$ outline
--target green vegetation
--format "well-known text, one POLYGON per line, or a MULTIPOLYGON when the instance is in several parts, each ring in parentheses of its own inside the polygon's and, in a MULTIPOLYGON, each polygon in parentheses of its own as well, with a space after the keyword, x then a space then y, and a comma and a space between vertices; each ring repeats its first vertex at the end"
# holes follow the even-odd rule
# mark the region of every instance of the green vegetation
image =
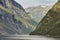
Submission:
POLYGON ((0 5, 0 10, 1 8, 4 12, 5 11, 10 14, 15 16, 15 19, 22 22, 22 23, 28 27, 32 28, 34 30, 36 28, 34 27, 36 26, 32 25, 24 19, 17 15, 13 14, 13 12, 12 11, 7 9, 8 8, 4 8, 4 7, 0 5))
POLYGON ((14 14, 9 10, 8 9, 3 7, 3 6, 0 5, 0 9, 4 10, 5 11, 12 15, 14 14))
POLYGON ((15 15, 15 18, 19 21, 20 21, 24 24, 25 24, 27 28, 30 27, 34 30, 35 29, 33 25, 29 24, 26 20, 22 19, 22 18, 15 15))
POLYGON ((48 12, 45 17, 42 20, 38 25, 35 31, 31 33, 31 35, 46 35, 46 36, 52 36, 52 37, 60 37, 60 12, 59 11, 60 11, 60 9, 58 9, 59 7, 58 6, 60 6, 59 2, 60 3, 60 1, 59 1, 52 7, 52 9, 48 11, 48 12), (59 4, 59 5, 58 4, 59 4))
POLYGON ((20 17, 21 17, 32 25, 36 26, 37 24, 37 22, 33 20, 30 16, 27 16, 29 15, 24 12, 23 14, 23 10, 21 10, 18 8, 14 6, 13 5, 14 9, 14 10, 18 10, 16 12, 20 14, 16 14, 20 17), (22 12, 22 13, 21 14, 21 12, 22 12), (23 16, 22 17, 22 15, 23 15, 23 16))

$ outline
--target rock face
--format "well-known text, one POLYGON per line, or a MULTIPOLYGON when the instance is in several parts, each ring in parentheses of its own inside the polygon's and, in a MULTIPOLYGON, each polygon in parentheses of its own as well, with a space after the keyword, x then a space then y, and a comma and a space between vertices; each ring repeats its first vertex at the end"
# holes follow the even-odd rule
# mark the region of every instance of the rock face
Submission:
POLYGON ((55 37, 60 37, 60 0, 52 7, 51 11, 50 9, 46 15, 38 25, 35 31, 30 34, 37 35, 45 35, 49 36, 47 35, 55 37))
POLYGON ((45 16, 49 9, 51 9, 51 6, 41 7, 43 6, 37 6, 35 7, 30 7, 25 9, 28 13, 28 15, 32 17, 38 24, 44 16, 45 16))
POLYGON ((37 23, 29 16, 27 15, 23 7, 16 2, 17 1, 11 0, 0 0, 0 35, 4 35, 15 34, 28 34, 33 31, 37 23))
POLYGON ((12 7, 12 5, 17 7, 23 10, 24 10, 23 7, 14 0, 0 0, 0 4, 5 7, 7 8, 12 7))

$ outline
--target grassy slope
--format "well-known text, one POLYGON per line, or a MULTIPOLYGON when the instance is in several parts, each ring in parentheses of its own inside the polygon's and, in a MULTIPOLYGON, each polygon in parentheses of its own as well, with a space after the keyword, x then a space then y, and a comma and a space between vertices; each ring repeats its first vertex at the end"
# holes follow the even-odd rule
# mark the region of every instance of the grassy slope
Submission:
POLYGON ((35 31, 30 34, 37 35, 44 35, 55 36, 53 37, 57 36, 55 37, 60 37, 60 0, 52 7, 51 11, 50 9, 46 15, 38 25, 38 26, 35 31))
POLYGON ((0 5, 0 9, 1 9, 5 11, 11 15, 14 15, 15 17, 16 20, 20 21, 28 27, 30 27, 34 30, 35 29, 34 25, 32 25, 24 19, 18 16, 19 15, 15 15, 12 13, 14 12, 12 12, 6 8, 4 8, 4 7, 0 5))

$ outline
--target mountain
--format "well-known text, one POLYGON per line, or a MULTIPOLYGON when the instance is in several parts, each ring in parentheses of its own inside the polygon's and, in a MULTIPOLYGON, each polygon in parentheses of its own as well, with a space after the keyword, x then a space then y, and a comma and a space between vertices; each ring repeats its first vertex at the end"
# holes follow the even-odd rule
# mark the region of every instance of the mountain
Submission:
POLYGON ((34 30, 36 25, 38 24, 29 16, 28 16, 23 7, 14 0, 0 0, 0 35, 7 35, 14 34, 12 35, 19 34, 28 34, 34 30))
POLYGON ((48 13, 46 15, 41 21, 38 25, 35 31, 30 34, 37 35, 45 35, 55 37, 60 37, 60 0, 48 11, 48 13))
POLYGON ((38 24, 41 20, 46 14, 51 7, 52 6, 45 6, 39 5, 41 6, 31 7, 25 9, 26 11, 27 13, 28 11, 28 15, 32 17, 38 24))

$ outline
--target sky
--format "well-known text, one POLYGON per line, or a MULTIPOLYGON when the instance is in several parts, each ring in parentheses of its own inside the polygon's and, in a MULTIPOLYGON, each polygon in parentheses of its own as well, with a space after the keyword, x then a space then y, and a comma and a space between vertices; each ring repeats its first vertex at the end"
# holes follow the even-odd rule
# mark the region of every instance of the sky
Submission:
POLYGON ((41 5, 52 5, 58 1, 56 0, 14 0, 16 1, 20 4, 25 8, 30 7, 41 5))

